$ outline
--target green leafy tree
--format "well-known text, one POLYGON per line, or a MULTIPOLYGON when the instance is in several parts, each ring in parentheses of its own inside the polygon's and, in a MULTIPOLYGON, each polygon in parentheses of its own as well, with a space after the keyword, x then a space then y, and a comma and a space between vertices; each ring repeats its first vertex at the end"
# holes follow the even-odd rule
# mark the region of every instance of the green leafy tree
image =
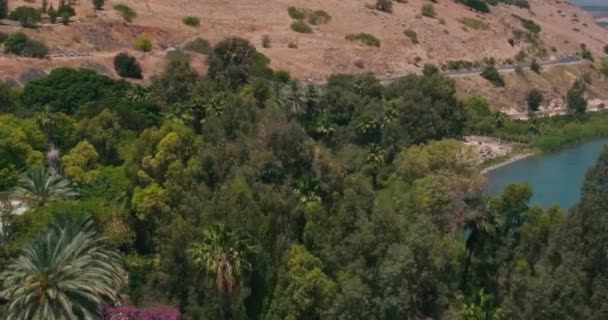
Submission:
POLYGON ((191 67, 189 55, 181 53, 176 53, 168 56, 167 55, 165 67, 161 75, 153 79, 152 90, 160 100, 168 104, 183 103, 190 100, 199 74, 191 67))
POLYGON ((13 20, 19 21, 23 27, 29 27, 27 28, 35 27, 40 20, 41 14, 39 10, 28 6, 19 6, 10 13, 9 18, 13 20))
POLYGON ((81 139, 86 139, 94 148, 99 155, 100 160, 105 163, 115 164, 119 163, 118 148, 119 140, 119 136, 122 128, 120 122, 120 118, 117 113, 108 109, 104 109, 98 114, 91 118, 84 118, 78 123, 77 130, 78 134, 81 139))
POLYGON ((114 67, 119 76, 127 78, 131 78, 140 79, 142 78, 142 72, 141 67, 137 61, 135 57, 123 52, 115 56, 114 61, 114 67))
POLYGON ((88 141, 84 140, 79 143, 67 154, 62 157, 62 161, 64 168, 65 175, 73 181, 80 184, 90 184, 98 177, 99 173, 97 169, 99 156, 94 147, 88 141))
POLYGON ((220 81, 224 81, 230 86, 235 88, 246 83, 252 74, 254 65, 254 60, 257 52, 253 45, 247 40, 241 38, 233 37, 224 39, 215 46, 212 53, 209 58, 209 66, 208 75, 213 79, 220 81))
POLYGON ((0 19, 4 19, 8 17, 9 11, 8 4, 9 0, 0 0, 0 19))
POLYGON ((118 292, 126 282, 126 273, 123 267, 120 255, 109 247, 105 238, 96 231, 94 220, 90 217, 72 218, 60 216, 34 240, 24 246, 21 253, 0 275, 1 290, 0 297, 9 302, 3 315, 10 319, 46 319, 50 320, 73 319, 99 319, 100 305, 117 303, 119 299, 118 292))
POLYGON ((77 197, 78 193, 69 181, 58 174, 52 172, 45 168, 30 168, 19 181, 15 194, 29 202, 35 206, 42 206, 51 201, 63 199, 67 199, 77 197))
POLYGON ((574 82, 572 86, 568 91, 566 97, 566 104, 569 109, 574 112, 578 114, 585 113, 587 108, 587 100, 585 96, 586 88, 586 83, 581 79, 579 79, 574 82))
POLYGON ((45 148, 44 135, 40 131, 32 119, 20 119, 12 115, 0 115, 0 152, 3 156, 0 159, 0 190, 5 191, 13 187, 17 182, 19 178, 19 173, 31 166, 39 166, 43 164, 44 155, 41 151, 45 148))
POLYGON ((530 90, 527 96, 526 100, 528 107, 529 111, 538 111, 541 103, 543 102, 544 98, 544 97, 541 91, 535 88, 531 90, 530 90))
POLYGON ((264 317, 265 320, 286 319, 325 319, 328 311, 335 298, 337 291, 337 285, 324 273, 322 261, 306 250, 306 248, 300 245, 292 245, 288 252, 288 254, 285 264, 279 272, 278 282, 275 288, 269 309, 264 317))

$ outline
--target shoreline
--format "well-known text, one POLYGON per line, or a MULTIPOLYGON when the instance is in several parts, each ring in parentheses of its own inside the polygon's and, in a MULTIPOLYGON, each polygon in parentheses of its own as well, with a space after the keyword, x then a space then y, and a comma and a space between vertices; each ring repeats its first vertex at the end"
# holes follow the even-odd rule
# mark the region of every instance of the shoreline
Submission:
POLYGON ((500 162, 482 169, 480 172, 483 175, 502 167, 513 163, 524 159, 538 154, 534 152, 527 152, 525 153, 520 153, 510 157, 500 162))

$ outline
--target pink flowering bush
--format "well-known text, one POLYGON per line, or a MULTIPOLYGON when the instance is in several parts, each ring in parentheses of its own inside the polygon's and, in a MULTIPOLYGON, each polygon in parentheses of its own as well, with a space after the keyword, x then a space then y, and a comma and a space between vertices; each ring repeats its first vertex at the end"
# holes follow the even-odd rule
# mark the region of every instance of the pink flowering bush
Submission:
POLYGON ((132 306, 124 306, 116 307, 104 306, 101 308, 102 320, 180 320, 180 312, 175 308, 169 306, 148 308, 139 308, 132 306))

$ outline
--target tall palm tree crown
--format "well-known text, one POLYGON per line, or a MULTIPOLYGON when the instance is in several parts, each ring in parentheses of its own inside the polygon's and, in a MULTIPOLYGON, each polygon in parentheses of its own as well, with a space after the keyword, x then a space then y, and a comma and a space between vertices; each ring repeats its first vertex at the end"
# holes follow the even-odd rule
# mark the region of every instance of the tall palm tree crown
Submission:
POLYGON ((53 200, 74 198, 79 194, 69 181, 58 174, 45 168, 32 168, 19 180, 19 184, 15 191, 17 197, 21 197, 37 206, 42 206, 48 202, 53 200))
POLYGON ((96 232, 93 218, 89 216, 78 218, 71 218, 67 216, 60 216, 37 238, 23 247, 20 256, 10 263, 6 270, 0 274, 0 300, 8 301, 2 318, 9 320, 80 320, 99 319, 100 305, 116 303, 118 290, 125 284, 125 271, 119 254, 108 246, 105 238, 96 232))
POLYGON ((249 257, 253 251, 253 246, 246 239, 223 224, 221 224, 204 232, 202 241, 193 244, 188 253, 194 264, 209 272, 215 276, 215 282, 218 292, 223 295, 230 295, 238 283, 244 273, 252 268, 249 262, 249 257))

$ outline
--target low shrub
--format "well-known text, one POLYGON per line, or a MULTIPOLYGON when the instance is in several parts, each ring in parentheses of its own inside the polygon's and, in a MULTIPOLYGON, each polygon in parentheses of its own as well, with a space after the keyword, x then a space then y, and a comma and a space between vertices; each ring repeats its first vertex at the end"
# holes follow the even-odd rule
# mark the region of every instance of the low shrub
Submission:
POLYGON ((135 57, 123 52, 115 56, 114 61, 114 67, 118 75, 125 78, 129 78, 142 79, 142 72, 141 67, 137 61, 135 57))
POLYGON ((41 16, 40 10, 27 6, 19 6, 12 11, 8 17, 12 20, 19 21, 22 27, 30 28, 35 27, 40 20, 41 16))
POLYGON ((145 52, 148 52, 152 50, 152 42, 148 35, 144 34, 141 34, 135 38, 133 42, 133 45, 135 49, 145 52))
POLYGON ((417 34, 414 30, 408 29, 403 31, 404 35, 408 37, 412 42, 413 44, 417 44, 419 43, 418 39, 417 34))
POLYGON ((421 12, 422 16, 428 17, 430 18, 434 18, 436 17, 436 13, 433 5, 429 3, 422 5, 421 12))
POLYGON ((26 35, 22 33, 11 33, 4 42, 4 52, 9 54, 13 54, 21 56, 28 57, 42 58, 48 56, 48 48, 41 42, 33 40, 28 39, 26 35))
POLYGON ((296 32, 301 33, 313 33, 313 30, 306 22, 299 20, 294 22, 291 25, 291 29, 296 32))
POLYGON ((467 17, 463 17, 458 20, 459 22, 468 27, 477 30, 485 30, 489 29, 489 25, 486 23, 478 19, 467 17))
POLYGON ((346 35, 345 39, 352 41, 359 41, 369 46, 381 47, 380 46, 380 40, 373 35, 372 34, 364 33, 359 33, 357 34, 350 34, 346 35))
POLYGON ((322 10, 315 10, 309 14, 307 19, 310 24, 314 25, 318 25, 325 24, 331 21, 331 16, 326 12, 322 10))
POLYGON ((187 16, 182 19, 182 21, 185 25, 189 26, 196 27, 200 26, 200 20, 198 17, 192 16, 187 16))
POLYGON ((497 87, 504 87, 505 83, 504 80, 496 68, 492 65, 487 65, 489 66, 486 66, 481 74, 481 76, 489 81, 497 87))
POLYGON ((301 20, 306 18, 306 10, 301 8, 293 7, 295 6, 291 6, 289 7, 288 8, 288 13, 289 15, 292 19, 301 20))
POLYGON ((128 22, 132 22, 132 21, 137 15, 135 11, 130 7, 127 5, 121 3, 114 6, 114 9, 119 12, 123 19, 128 22))
POLYGON ((196 52, 202 54, 210 54, 212 50, 212 48, 209 42, 203 38, 197 37, 185 45, 185 49, 189 51, 196 52))
POLYGON ((262 47, 265 48, 270 48, 271 46, 271 39, 269 35, 268 34, 264 34, 262 37, 262 47))

